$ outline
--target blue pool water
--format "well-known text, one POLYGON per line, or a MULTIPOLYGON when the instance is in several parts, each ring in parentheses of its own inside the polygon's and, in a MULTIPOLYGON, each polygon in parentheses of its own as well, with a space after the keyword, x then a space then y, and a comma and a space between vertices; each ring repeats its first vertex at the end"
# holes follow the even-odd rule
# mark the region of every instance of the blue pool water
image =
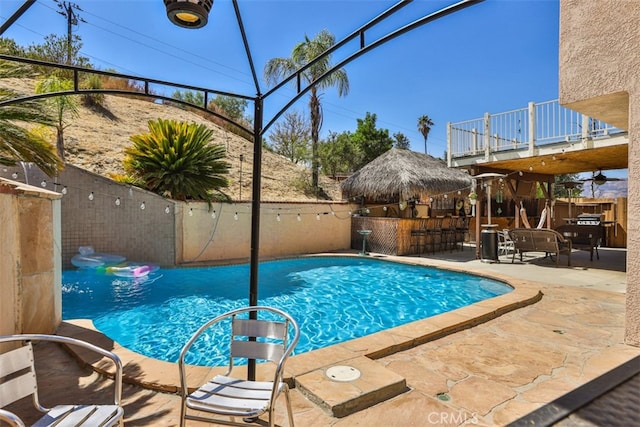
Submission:
MULTIPOLYGON (((301 326, 301 337, 295 353, 299 354, 449 311, 489 298, 510 292, 512 288, 502 283, 473 275, 361 257, 311 257, 260 263, 259 271, 259 304, 273 306, 290 313, 301 326)), ((211 318, 232 309, 248 305, 249 265, 196 268, 161 269, 144 278, 123 278, 87 269, 63 271, 63 319, 91 318, 99 330, 125 347, 150 357, 175 362, 183 345, 197 328, 211 318)), ((207 352, 188 355, 187 363, 213 366, 226 363, 226 359, 209 358, 207 352)))

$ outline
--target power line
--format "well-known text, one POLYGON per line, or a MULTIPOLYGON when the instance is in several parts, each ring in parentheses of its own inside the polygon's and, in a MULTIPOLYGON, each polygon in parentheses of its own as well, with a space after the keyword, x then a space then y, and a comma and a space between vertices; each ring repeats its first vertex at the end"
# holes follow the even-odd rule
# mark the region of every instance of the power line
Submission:
POLYGON ((67 65, 71 65, 72 61, 72 34, 74 26, 78 26, 80 22, 87 23, 77 12, 82 10, 77 4, 66 1, 54 0, 58 7, 58 13, 66 18, 67 22, 67 65))

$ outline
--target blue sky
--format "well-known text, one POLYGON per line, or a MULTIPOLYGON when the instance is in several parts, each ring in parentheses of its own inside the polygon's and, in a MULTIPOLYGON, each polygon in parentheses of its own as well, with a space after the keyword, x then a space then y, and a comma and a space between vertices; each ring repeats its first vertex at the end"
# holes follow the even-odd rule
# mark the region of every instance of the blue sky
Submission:
MULTIPOLYGON (((390 133, 402 132, 410 139, 412 150, 424 152, 424 141, 417 129, 417 117, 427 114, 435 122, 428 139, 428 154, 442 157, 446 147, 446 123, 481 117, 485 112, 496 113, 524 107, 529 101, 540 102, 558 98, 558 52, 559 2, 552 0, 488 0, 412 31, 360 57, 345 67, 350 80, 350 93, 339 99, 336 89, 328 89, 322 96, 324 110, 323 137, 329 132, 355 131, 357 121, 368 112, 376 113, 378 127, 388 129, 390 133)), ((75 0, 84 21, 74 30, 83 40, 82 52, 98 68, 254 96, 255 91, 230 0, 215 0, 207 27, 196 30, 182 29, 168 22, 162 0, 75 0)), ((311 37, 326 28, 340 40, 397 2, 393 0, 240 0, 239 4, 253 57, 260 79, 265 62, 274 57, 288 57, 294 45, 307 35, 311 37)), ((38 0, 4 35, 23 45, 42 43, 44 36, 53 33, 66 35, 66 21, 52 0, 38 0)), ((454 1, 416 0, 382 26, 366 35, 370 41, 454 1)), ((288 87, 268 98, 265 109, 265 123, 294 94, 293 89, 288 87)), ((1 0, 0 19, 4 22, 24 1, 1 0)), ((334 55, 334 63, 357 50, 353 44, 334 55)), ((305 97, 292 108, 303 110, 307 104, 305 97)), ((269 87, 261 80, 262 92, 269 87)))

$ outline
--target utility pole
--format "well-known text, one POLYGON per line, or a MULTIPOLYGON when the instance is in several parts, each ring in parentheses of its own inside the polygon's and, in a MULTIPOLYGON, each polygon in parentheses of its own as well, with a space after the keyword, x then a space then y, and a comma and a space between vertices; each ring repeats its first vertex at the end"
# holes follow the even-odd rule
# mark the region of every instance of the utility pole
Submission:
POLYGON ((66 1, 54 0, 60 10, 57 12, 67 19, 67 56, 66 61, 67 65, 72 65, 72 27, 77 26, 79 22, 86 22, 83 18, 78 15, 78 12, 82 12, 82 9, 74 3, 66 1))

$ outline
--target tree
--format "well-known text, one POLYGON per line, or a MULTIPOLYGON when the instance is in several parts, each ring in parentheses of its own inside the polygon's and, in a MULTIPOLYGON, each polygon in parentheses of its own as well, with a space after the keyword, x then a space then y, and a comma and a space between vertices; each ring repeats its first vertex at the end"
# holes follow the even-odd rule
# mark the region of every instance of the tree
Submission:
MULTIPOLYGON (((52 109, 55 118, 56 138, 56 148, 58 156, 63 163, 65 162, 64 135, 64 129, 69 126, 66 117, 70 116, 73 118, 77 117, 79 113, 77 100, 70 96, 64 96, 64 95, 46 99, 46 102, 50 109, 52 109)), ((64 80, 52 75, 40 81, 36 84, 36 93, 48 93, 69 90, 73 90, 73 82, 68 80, 64 80)))
MULTIPOLYGON (((51 34, 45 37, 45 42, 40 45, 30 45, 25 52, 25 56, 29 58, 62 64, 68 64, 82 67, 89 68, 91 64, 89 58, 80 56, 80 51, 83 45, 80 36, 74 34, 71 40, 71 45, 66 36, 62 37, 55 34, 51 34), (70 60, 68 63, 68 59, 70 54, 70 60)), ((71 70, 56 69, 56 73, 62 78, 72 78, 73 74, 71 70)), ((51 74, 51 69, 41 69, 42 74, 51 74)))
MULTIPOLYGON (((0 165, 13 166, 19 161, 32 162, 49 176, 54 176, 63 166, 61 161, 56 154, 54 146, 46 140, 37 132, 28 131, 23 124, 35 124, 49 126, 55 125, 54 118, 49 112, 44 103, 40 101, 25 101, 0 107, 0 165)), ((32 74, 33 70, 27 66, 0 60, 0 78, 23 77, 32 74)), ((8 43, 6 39, 0 39, 0 52, 10 54, 15 51, 15 44, 8 43)), ((18 98, 19 94, 14 91, 2 88, 0 92, 0 101, 18 98)))
MULTIPOLYGON (((183 91, 177 90, 172 94, 172 98, 181 101, 189 103, 197 106, 204 107, 204 96, 202 92, 194 92, 189 90, 183 91)), ((179 104, 178 107, 183 109, 186 108, 183 104, 179 104)))
POLYGON ((363 153, 357 168, 358 169, 365 165, 392 148, 394 141, 389 135, 388 129, 377 129, 376 126, 377 115, 374 113, 367 112, 364 119, 357 119, 357 128, 351 139, 354 145, 363 153))
POLYGON ((307 160, 309 156, 310 128, 309 123, 305 116, 295 111, 284 113, 284 121, 280 121, 275 124, 274 129, 269 136, 271 143, 274 152, 284 156, 294 163, 298 163, 307 160))
POLYGON ((335 132, 330 132, 326 140, 319 145, 319 155, 322 169, 325 174, 335 178, 338 173, 346 173, 353 172, 359 163, 358 159, 360 156, 357 149, 352 142, 350 133, 345 131, 339 134, 335 132))
POLYGON ((130 138, 134 145, 125 150, 124 168, 133 180, 148 190, 176 200, 205 200, 210 203, 213 199, 229 201, 229 197, 220 190, 229 186, 227 175, 230 167, 229 163, 225 161, 226 151, 223 145, 210 143, 214 132, 201 124, 159 119, 155 121, 148 121, 149 133, 134 135, 130 138))
MULTIPOLYGON (((318 83, 319 78, 332 68, 331 61, 331 55, 325 55, 322 59, 306 70, 301 76, 308 84, 317 83, 310 88, 309 102, 312 150, 312 186, 318 190, 318 177, 320 164, 318 151, 320 130, 322 123, 322 109, 320 101, 322 90, 333 86, 337 87, 339 96, 347 95, 349 88, 349 82, 345 69, 337 69, 318 83)), ((290 58, 273 58, 266 63, 264 73, 265 79, 270 83, 275 84, 295 71, 311 62, 335 44, 335 38, 328 30, 323 30, 312 39, 305 36, 305 40, 294 47, 290 58)))
POLYGON ((209 107, 213 107, 230 119, 239 122, 244 119, 244 115, 248 102, 246 99, 222 95, 217 95, 210 103, 209 107))
POLYGON ((424 139, 425 147, 425 154, 428 154, 427 145, 427 140, 431 127, 435 125, 428 115, 423 115, 418 118, 418 128, 419 132, 423 135, 424 139))
POLYGON ((0 37, 0 51, 4 54, 15 56, 24 56, 24 49, 16 43, 13 39, 0 37))
POLYGON ((395 133, 393 136, 395 140, 394 147, 400 149, 410 149, 410 140, 403 133, 399 132, 395 133))

